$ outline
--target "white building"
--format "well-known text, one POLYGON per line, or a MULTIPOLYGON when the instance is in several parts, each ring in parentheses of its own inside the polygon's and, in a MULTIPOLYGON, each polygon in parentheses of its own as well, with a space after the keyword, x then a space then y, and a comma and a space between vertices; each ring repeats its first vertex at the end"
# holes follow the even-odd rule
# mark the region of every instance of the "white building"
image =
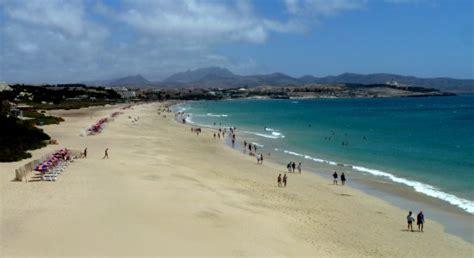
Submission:
POLYGON ((397 87, 401 85, 397 82, 398 81, 392 80, 390 81, 385 83, 386 85, 395 86, 397 87))
POLYGON ((117 87, 119 88, 114 88, 114 91, 118 93, 121 97, 121 98, 125 99, 134 98, 136 97, 136 95, 135 91, 132 91, 128 89, 125 87, 117 87))
POLYGON ((0 82, 0 92, 5 91, 12 91, 13 89, 7 84, 3 82, 0 82))

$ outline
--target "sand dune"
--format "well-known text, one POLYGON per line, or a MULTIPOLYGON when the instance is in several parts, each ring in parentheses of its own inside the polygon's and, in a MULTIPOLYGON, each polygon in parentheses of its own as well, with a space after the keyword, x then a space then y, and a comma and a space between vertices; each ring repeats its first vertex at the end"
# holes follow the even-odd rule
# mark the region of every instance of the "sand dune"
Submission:
POLYGON ((220 140, 214 140, 207 128, 199 137, 191 133, 188 127, 175 123, 171 114, 165 118, 157 115, 158 104, 145 104, 126 110, 98 136, 79 137, 81 130, 99 118, 110 114, 119 107, 85 109, 80 111, 53 111, 67 119, 61 125, 45 126, 46 132, 59 141, 60 146, 52 146, 32 152, 35 158, 60 147, 78 149, 89 148, 89 158, 75 161, 56 182, 12 182, 15 168, 29 161, 0 164, 1 191, 0 236, 0 256, 172 256, 254 256, 303 257, 331 256, 473 257, 473 245, 444 232, 440 224, 427 220, 425 233, 405 232, 406 212, 349 187, 334 187, 325 179, 309 173, 289 176, 288 188, 276 187, 276 175, 284 172, 284 168, 266 161, 264 165, 257 165, 254 159, 229 148, 220 140), (102 160, 103 150, 109 148, 110 159, 102 160), (137 123, 132 123, 128 116, 141 118, 137 123))

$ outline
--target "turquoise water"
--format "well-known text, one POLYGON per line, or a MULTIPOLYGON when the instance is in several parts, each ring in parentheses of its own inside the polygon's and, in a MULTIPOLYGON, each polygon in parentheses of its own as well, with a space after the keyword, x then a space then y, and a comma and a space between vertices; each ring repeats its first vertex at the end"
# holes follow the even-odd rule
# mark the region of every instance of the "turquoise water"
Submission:
POLYGON ((419 192, 443 200, 461 208, 470 213, 474 213, 474 96, 465 96, 420 98, 360 99, 265 100, 241 100, 186 103, 174 108, 189 113, 188 122, 210 126, 237 126, 239 138, 249 137, 255 142, 264 146, 264 152, 279 152, 305 162, 324 163, 328 165, 344 164, 362 175, 366 174, 408 186, 419 192))

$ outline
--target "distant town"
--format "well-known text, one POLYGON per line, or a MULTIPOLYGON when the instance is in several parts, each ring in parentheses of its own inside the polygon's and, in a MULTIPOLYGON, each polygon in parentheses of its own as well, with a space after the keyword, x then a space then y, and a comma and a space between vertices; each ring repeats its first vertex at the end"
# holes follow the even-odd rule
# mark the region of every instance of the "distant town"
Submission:
POLYGON ((71 109, 92 106, 134 101, 188 100, 214 100, 246 98, 264 99, 268 98, 279 99, 302 98, 368 98, 391 97, 413 97, 436 96, 448 96, 454 94, 444 92, 434 89, 402 85, 395 81, 390 81, 384 84, 307 84, 303 86, 285 86, 287 87, 264 85, 255 87, 223 88, 182 88, 114 87, 87 86, 83 84, 65 84, 36 86, 21 84, 8 85, 4 83, 0 84, 0 98, 2 102, 2 113, 17 117, 25 110, 38 109, 46 110, 51 109, 71 109))

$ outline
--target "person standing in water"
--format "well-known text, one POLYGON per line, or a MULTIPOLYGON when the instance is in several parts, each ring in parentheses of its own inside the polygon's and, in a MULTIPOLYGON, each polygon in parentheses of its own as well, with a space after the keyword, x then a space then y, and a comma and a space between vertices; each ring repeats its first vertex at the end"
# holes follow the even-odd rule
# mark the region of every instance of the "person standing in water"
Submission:
POLYGON ((341 182, 343 187, 345 184, 346 179, 345 176, 344 172, 343 172, 340 177, 341 177, 341 182))
POLYGON ((333 173, 333 184, 337 185, 338 183, 338 175, 336 171, 333 173))
POLYGON ((415 220, 412 215, 412 211, 409 211, 409 213, 407 217, 407 231, 409 231, 413 232, 413 223, 415 220))
POLYGON ((302 169, 302 165, 300 161, 297 167, 299 173, 301 174, 302 169))
POLYGON ((287 178, 286 174, 284 174, 283 179, 283 186, 286 187, 287 182, 287 178))
POLYGON ((421 232, 423 232, 424 219, 424 215, 422 211, 420 211, 417 215, 417 222, 418 230, 421 232))

